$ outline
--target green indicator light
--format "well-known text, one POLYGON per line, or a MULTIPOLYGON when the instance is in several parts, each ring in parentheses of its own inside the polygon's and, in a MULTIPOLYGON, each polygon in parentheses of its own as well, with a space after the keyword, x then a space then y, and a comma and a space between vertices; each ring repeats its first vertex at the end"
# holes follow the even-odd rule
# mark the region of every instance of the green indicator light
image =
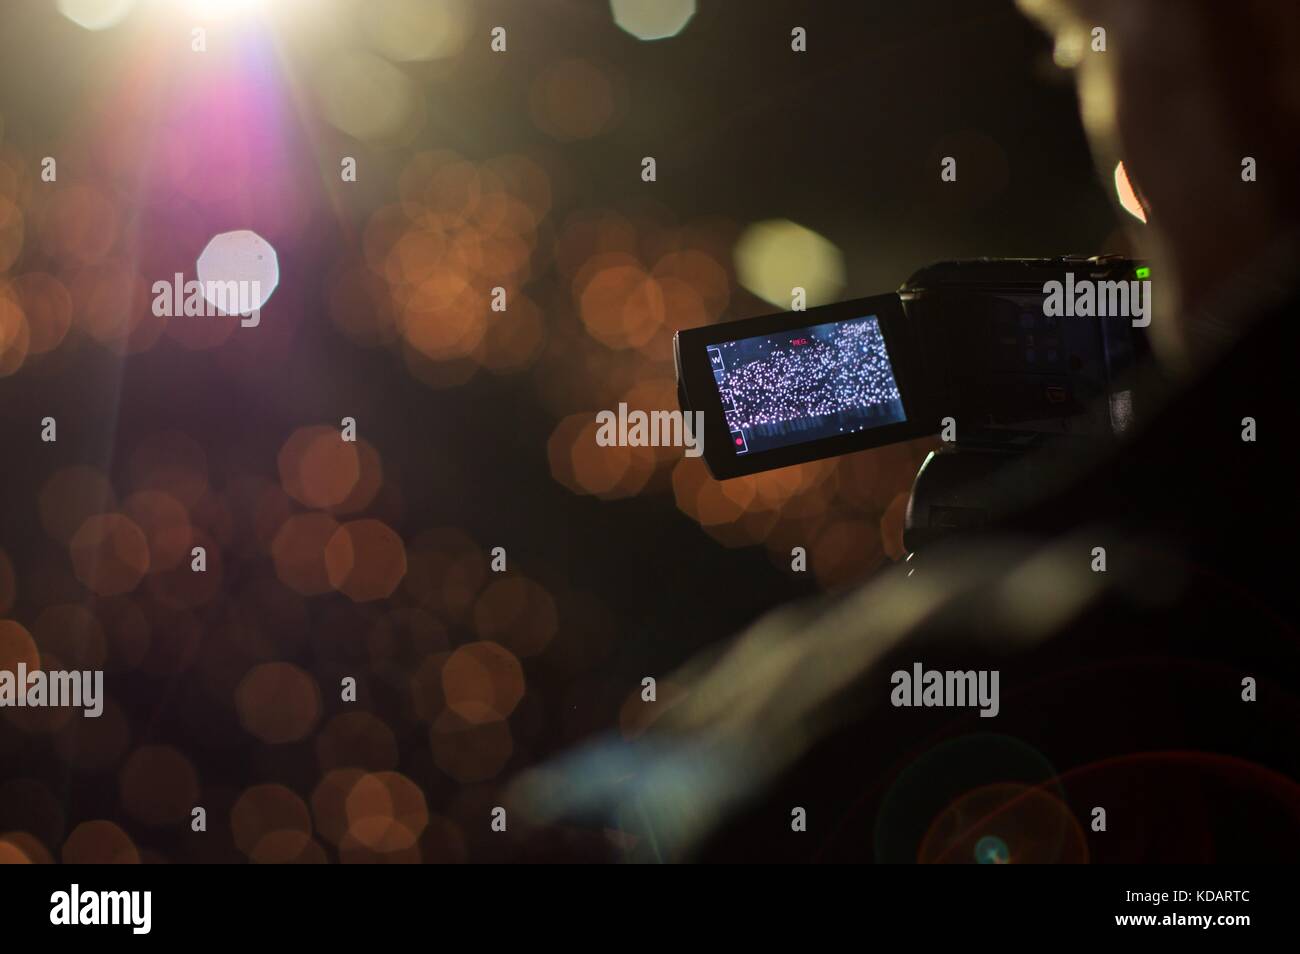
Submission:
POLYGON ((1138 279, 1148 279, 1150 276, 1150 267, 1137 267, 1135 274, 1138 279))

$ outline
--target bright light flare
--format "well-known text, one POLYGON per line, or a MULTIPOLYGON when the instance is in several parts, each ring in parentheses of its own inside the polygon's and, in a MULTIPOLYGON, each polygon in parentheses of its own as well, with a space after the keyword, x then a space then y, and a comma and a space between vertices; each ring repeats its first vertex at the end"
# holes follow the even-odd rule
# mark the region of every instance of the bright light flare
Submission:
POLYGON ((1146 212, 1129 178, 1123 162, 1121 161, 1116 166, 1114 172, 1114 179, 1118 200, 1123 209, 1145 224, 1147 220, 1146 212))
POLYGON ((270 0, 179 0, 179 5, 184 12, 202 21, 229 20, 244 17, 263 12, 270 0))

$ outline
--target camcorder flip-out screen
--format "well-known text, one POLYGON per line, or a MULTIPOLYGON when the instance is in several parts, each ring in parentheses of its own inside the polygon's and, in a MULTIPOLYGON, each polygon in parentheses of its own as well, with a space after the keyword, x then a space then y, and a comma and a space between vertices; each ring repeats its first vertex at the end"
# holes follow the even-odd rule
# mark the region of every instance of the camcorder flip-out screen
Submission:
POLYGON ((919 422, 914 389, 915 369, 906 365, 913 351, 901 341, 906 329, 901 302, 896 293, 793 312, 681 331, 674 340, 682 407, 704 412, 704 456, 713 476, 722 479, 896 442, 934 430, 933 421, 919 422))
POLYGON ((714 477, 723 479, 939 433, 947 420, 955 450, 1011 454, 1042 448, 1072 451, 1114 440, 1131 429, 1136 416, 1134 380, 1145 372, 1148 349, 1144 329, 1150 321, 1150 268, 1121 256, 1065 257, 1042 259, 980 259, 934 263, 915 272, 897 292, 794 312, 680 331, 675 340, 679 396, 683 409, 703 413, 703 455, 714 477))

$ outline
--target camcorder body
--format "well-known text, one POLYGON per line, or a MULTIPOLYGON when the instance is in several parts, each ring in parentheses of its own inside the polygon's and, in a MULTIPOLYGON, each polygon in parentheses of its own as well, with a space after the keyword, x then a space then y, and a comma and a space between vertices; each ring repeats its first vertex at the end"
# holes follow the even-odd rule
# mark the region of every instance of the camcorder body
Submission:
POLYGON ((1034 479, 1039 466, 1063 456, 1097 453, 1131 430, 1138 416, 1139 379, 1151 366, 1145 328, 1150 320, 1150 270, 1132 259, 1110 256, 1039 259, 982 259, 942 262, 918 270, 895 293, 681 331, 674 338, 679 400, 684 412, 702 412, 704 458, 714 478, 725 479, 926 436, 938 436, 944 444, 924 462, 914 483, 906 521, 905 544, 911 551, 953 531, 983 528, 1034 479))

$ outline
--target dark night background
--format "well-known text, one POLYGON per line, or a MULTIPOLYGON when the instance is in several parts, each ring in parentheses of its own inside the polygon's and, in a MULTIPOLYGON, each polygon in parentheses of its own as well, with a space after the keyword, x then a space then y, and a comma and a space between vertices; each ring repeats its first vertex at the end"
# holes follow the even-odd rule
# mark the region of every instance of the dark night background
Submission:
MULTIPOLYGON (((1007 2, 844 4, 705 2, 679 36, 644 43, 615 27, 605 2, 475 3, 463 48, 442 60, 398 64, 420 92, 419 121, 364 142, 325 122, 313 107, 312 70, 332 55, 318 34, 366 5, 287 5, 275 38, 213 30, 204 66, 191 66, 185 17, 166 25, 144 5, 111 31, 82 31, 46 3, 7 4, 0 17, 0 187, 11 255, 0 259, 0 286, 30 271, 53 275, 72 291, 72 327, 60 345, 0 377, 0 552, 14 569, 0 615, 63 648, 51 607, 86 605, 91 617, 70 616, 108 647, 106 691, 121 715, 48 727, 0 721, 0 831, 29 832, 55 858, 81 822, 108 819, 125 832, 82 836, 82 857, 138 852, 146 860, 355 859, 460 860, 544 853, 546 841, 504 849, 471 826, 515 772, 615 723, 645 674, 665 679, 681 662, 782 602, 864 578, 898 553, 885 539, 925 447, 884 448, 818 469, 815 494, 777 492, 771 515, 709 532, 699 523, 701 472, 664 457, 631 493, 594 494, 556 475, 555 453, 579 433, 562 422, 615 406, 638 381, 672 378, 662 350, 607 347, 584 333, 564 244, 584 216, 629 223, 647 269, 660 248, 708 243, 730 286, 716 321, 780 310, 739 285, 729 248, 750 223, 788 218, 820 234, 844 255, 843 299, 890 291, 918 267, 945 258, 1122 250, 1119 215, 1087 152, 1072 88, 1052 62, 1050 43, 1007 2), (475 366, 484 352, 446 361, 446 375, 405 359, 399 341, 363 348, 335 328, 332 279, 360 260, 375 211, 395 202, 412 156, 436 148, 478 164, 503 155, 525 155, 549 178, 550 206, 535 216, 528 263, 508 286, 537 305, 543 337, 534 354, 506 374, 475 366), (341 593, 304 594, 278 582, 259 505, 283 516, 317 509, 278 492, 277 455, 295 430, 351 417, 383 462, 382 487, 359 515, 383 521, 406 544, 407 578, 388 599, 355 602, 341 593), (78 578, 66 544, 48 534, 38 501, 53 473, 86 464, 108 477, 118 502, 145 486, 183 499, 193 528, 219 551, 213 592, 170 599, 167 583, 98 596, 78 578), (458 754, 431 755, 430 715, 412 711, 407 682, 426 661, 487 637, 467 605, 434 594, 446 573, 463 573, 485 613, 487 551, 495 546, 554 603, 556 625, 540 652, 513 649, 526 690, 517 704, 478 719, 462 704, 439 730, 472 751, 509 744, 508 757, 485 769, 458 754), (200 343, 158 332, 125 358, 85 324, 82 312, 148 311, 148 297, 81 292, 85 269, 132 268, 145 285, 191 264, 212 234, 254 228, 277 248, 281 282, 258 327, 200 343), (408 825, 415 847, 330 831, 320 779, 329 770, 401 773, 427 799, 427 824, 408 825), (606 75, 616 103, 598 133, 568 142, 539 129, 530 112, 530 90, 550 65, 575 57, 606 75), (320 714, 293 739, 270 744, 245 730, 233 693, 252 665, 287 662, 316 689, 320 714), (213 196, 192 176, 184 196, 155 175, 167 135, 141 135, 160 104, 175 129, 214 136, 213 196), (231 831, 231 808, 252 786, 282 785, 313 809, 306 836, 279 850, 264 838, 303 829, 291 799, 256 790, 254 836, 231 831), (205 83, 243 103, 261 126, 238 157, 239 128, 207 123, 185 104, 203 101, 205 83), (93 247, 101 221, 76 199, 55 210, 53 194, 85 185, 107 204, 116 233, 110 248, 93 247), (145 661, 120 662, 118 627, 147 619, 145 661), (790 573, 789 547, 798 543, 826 573, 790 573), (338 678, 352 673, 362 686, 357 704, 338 701, 338 678), (328 735, 331 720, 360 709, 377 718, 328 735), (207 839, 188 832, 190 804, 208 808, 207 839), (508 27, 509 53, 488 50, 489 27, 508 27), (339 156, 358 158, 358 182, 338 182, 339 156), (39 181, 43 155, 59 156, 58 184, 39 181), (39 442, 40 418, 57 417, 58 444, 39 442), (958 182, 940 183, 939 159, 958 157, 958 182), (135 452, 162 440, 152 477, 135 452), (791 27, 807 28, 808 52, 790 52, 791 27), (639 180, 644 155, 658 158, 658 182, 639 180), (298 203, 286 226, 275 214, 281 194, 298 203), (251 199, 239 190, 260 170, 268 177, 251 199), (172 485, 200 472, 193 501, 172 485), (157 435, 185 434, 184 452, 157 435)), ((113 511, 83 488, 54 509, 113 511)), ((489 710, 511 668, 485 676, 489 710)), ((660 337, 687 321, 667 307, 660 337)))

